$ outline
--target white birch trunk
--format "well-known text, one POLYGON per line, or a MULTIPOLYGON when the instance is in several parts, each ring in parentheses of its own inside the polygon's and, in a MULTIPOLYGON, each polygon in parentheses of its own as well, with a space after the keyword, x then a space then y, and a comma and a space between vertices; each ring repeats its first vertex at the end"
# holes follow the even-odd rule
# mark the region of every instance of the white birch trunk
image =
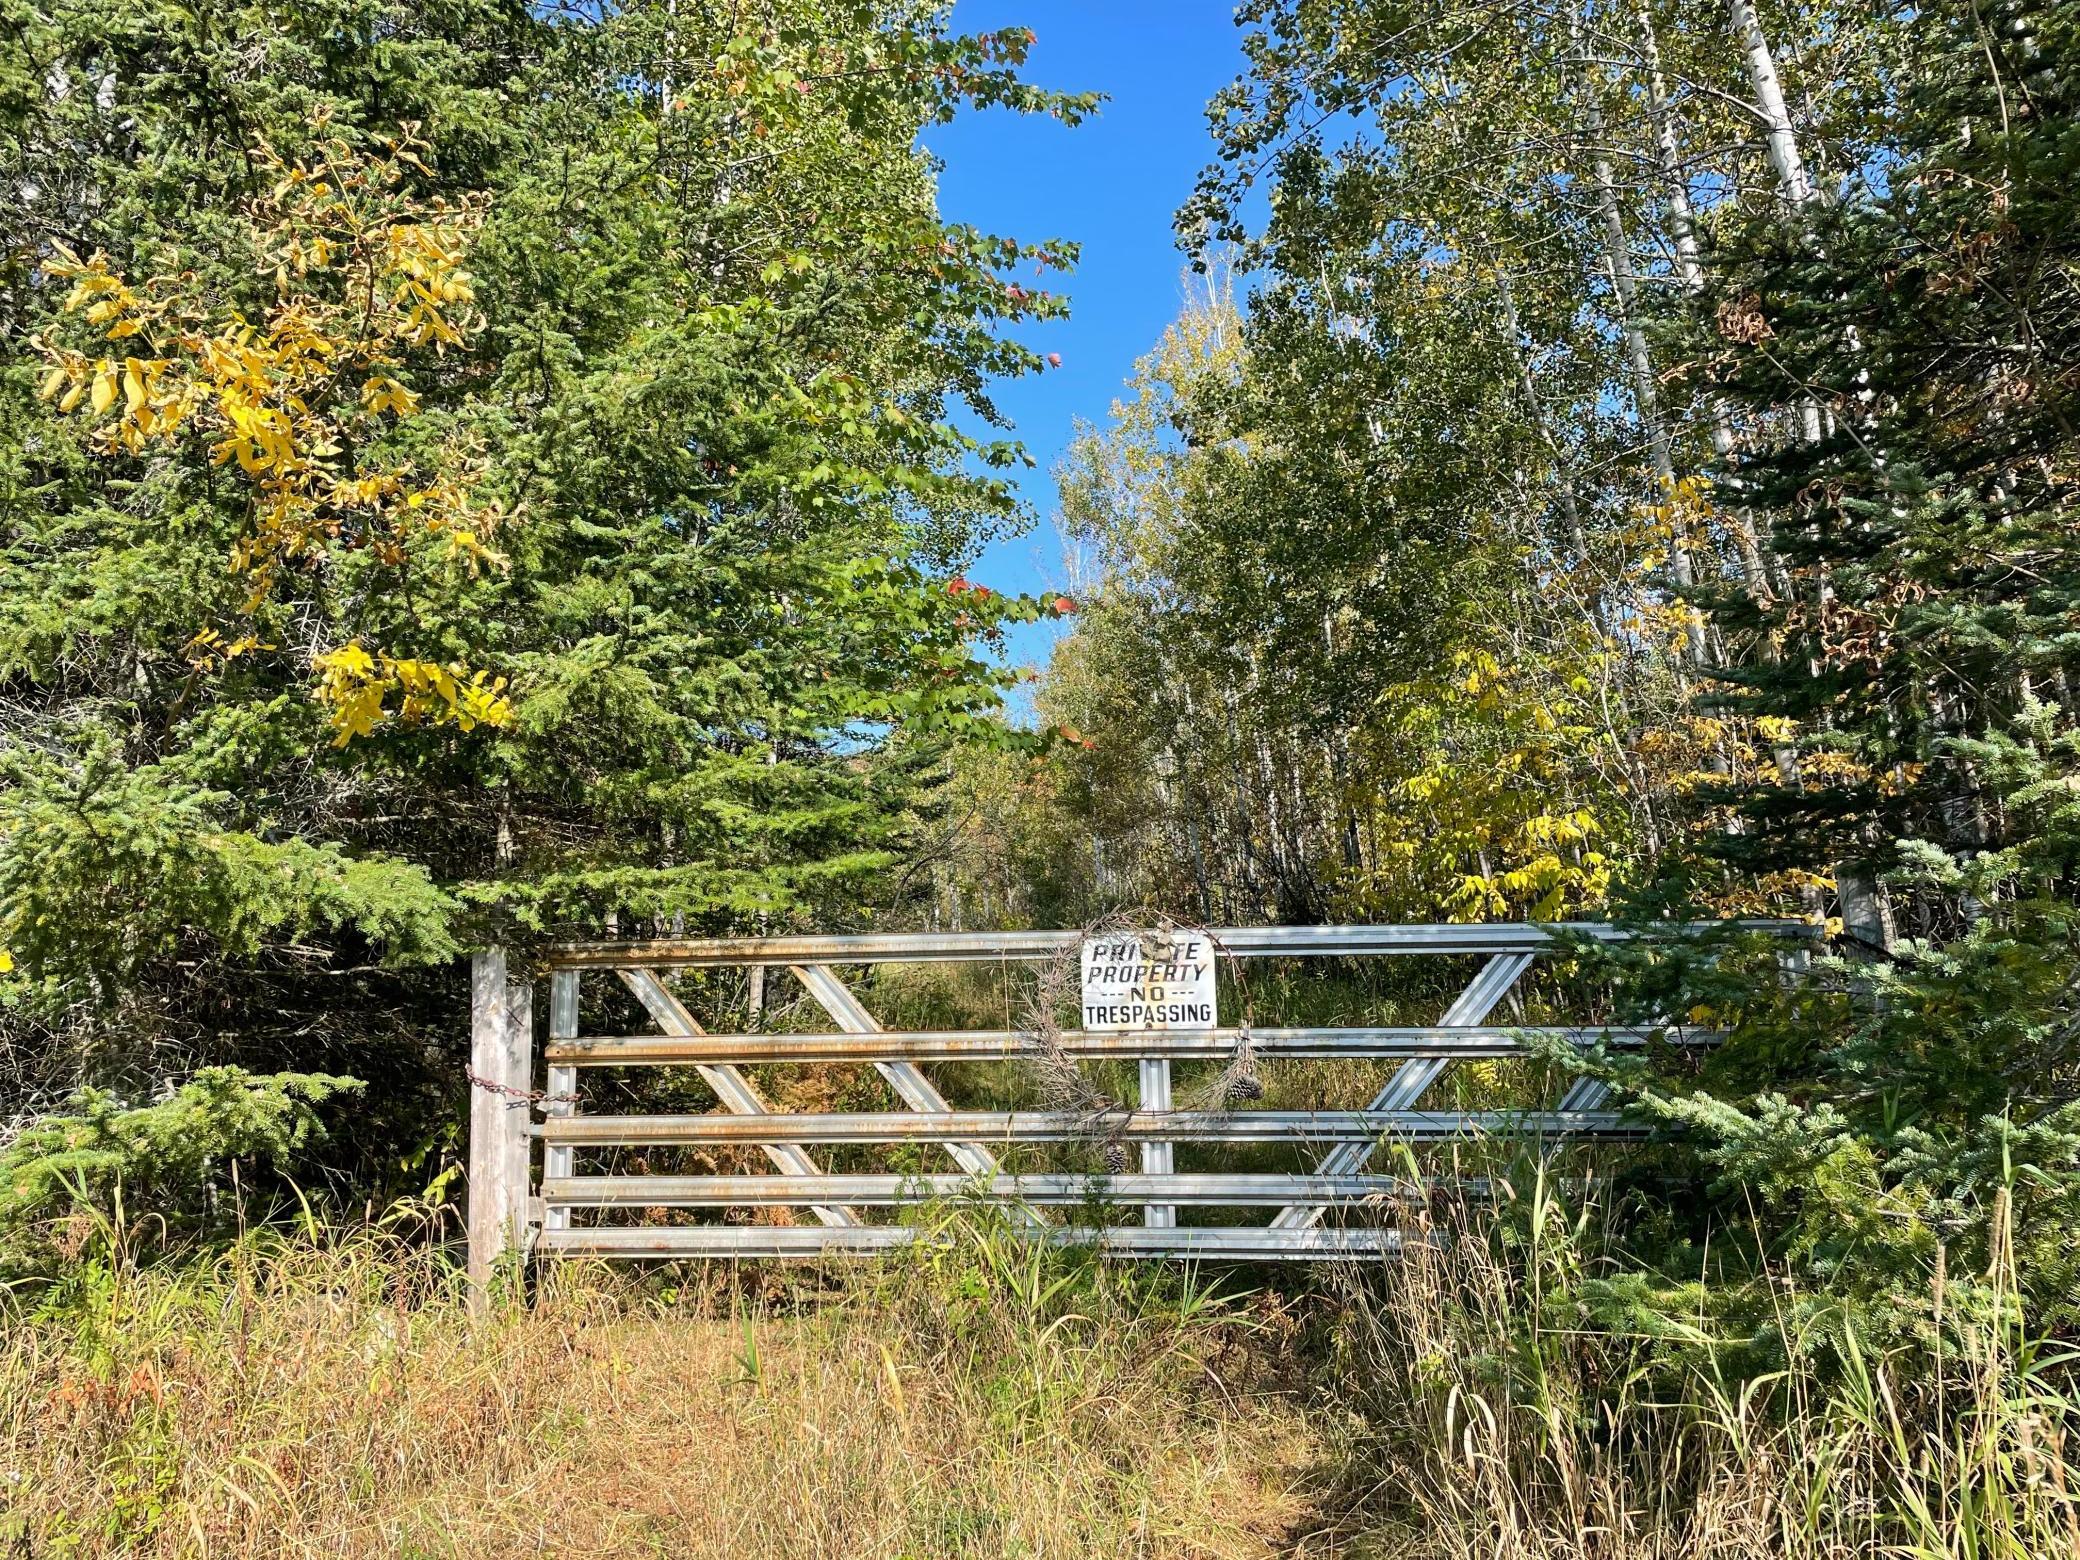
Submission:
MULTIPOLYGON (((1810 201, 1813 191, 1805 169, 1768 40, 1762 28, 1754 0, 1731 0, 1731 24, 1766 132, 1769 161, 1777 177, 1780 195, 1795 209, 1810 201)), ((1800 406, 1801 429, 1808 443, 1818 443, 1824 432, 1819 406, 1808 397, 1800 406)))
POLYGON ((1587 559, 1587 542, 1572 484, 1559 442, 1538 393, 1528 354, 1523 348, 1523 334, 1507 271, 1497 265, 1496 282, 1505 328, 1509 336, 1512 355, 1518 369, 1519 385, 1536 428, 1552 459, 1559 482, 1559 495, 1570 543, 1578 559, 1587 559))
POLYGON ((1651 127, 1669 209, 1669 227, 1677 277, 1686 292, 1694 294, 1703 290, 1704 280, 1687 177, 1683 168, 1674 114, 1668 100, 1649 0, 1637 0, 1636 17, 1651 127))
MULTIPOLYGON (((1596 98, 1594 77, 1584 68, 1576 79, 1583 101, 1583 120, 1591 154, 1597 209, 1605 247, 1605 268, 1615 299, 1619 325, 1634 386, 1640 424, 1648 442, 1650 457, 1662 497, 1672 502, 1676 478, 1669 438, 1660 411, 1658 389, 1648 345, 1638 317, 1636 278, 1617 201, 1602 112, 1596 98)), ((1675 521, 1671 543, 1671 566, 1679 591, 1687 592, 1694 582, 1687 538, 1679 518, 1675 521)), ((1706 665, 1708 652, 1703 625, 1694 609, 1685 608, 1685 635, 1692 664, 1706 665)), ((1570 21, 1579 41, 1579 20, 1571 16, 1570 21)))
POLYGON ((1813 192, 1802 159, 1767 37, 1762 28, 1754 0, 1731 0, 1731 26, 1736 41, 1742 51, 1746 70, 1766 131, 1769 157, 1784 198, 1795 207, 1807 203, 1813 192))
MULTIPOLYGON (((1683 166, 1674 112, 1669 102, 1649 0, 1637 0, 1636 17, 1651 128, 1668 208, 1674 266, 1679 283, 1692 297, 1702 292, 1705 283, 1687 174, 1683 166)), ((1753 511, 1743 504, 1734 511, 1736 540, 1749 593, 1758 601, 1767 601, 1772 594, 1753 511)), ((1737 458, 1736 440, 1724 404, 1715 398, 1710 403, 1712 444, 1722 466, 1731 466, 1737 458)))

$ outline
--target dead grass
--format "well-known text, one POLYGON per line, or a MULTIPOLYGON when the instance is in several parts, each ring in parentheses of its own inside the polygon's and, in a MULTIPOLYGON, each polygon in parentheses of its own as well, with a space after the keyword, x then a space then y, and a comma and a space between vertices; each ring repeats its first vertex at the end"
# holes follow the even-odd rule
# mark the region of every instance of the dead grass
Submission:
POLYGON ((1274 1552, 1307 1505, 1297 1487, 1315 1454, 1297 1409, 1234 1370, 1247 1315, 1124 1295, 1080 1278, 1049 1294, 1051 1269, 1020 1291, 1021 1274, 900 1273, 853 1280, 807 1308, 731 1289, 663 1300, 605 1272, 564 1271, 532 1306, 507 1306, 473 1323, 444 1267, 401 1243, 364 1236, 315 1244, 252 1244, 198 1267, 90 1267, 9 1329, 0 1393, 0 1535, 24 1555, 353 1556, 1256 1556, 1274 1552))
MULTIPOLYGON (((1804 1293, 1788 1271, 1771 1274, 1770 1357, 1741 1362, 1746 1339, 1714 1323, 1701 1300, 1692 1322, 1667 1315, 1592 1323, 1588 1297, 1599 1269, 1596 1224, 1557 1184, 1536 1172, 1515 1188, 1505 1227, 1495 1210, 1439 1205, 1397 1265, 1352 1276, 1318 1391, 1341 1406, 1347 1514, 1341 1535, 1323 1534, 1324 1553, 1473 1560, 2080 1560, 2080 1398, 2072 1350, 2029 1334, 2005 1254, 1984 1275, 1950 1275, 1952 1341, 1934 1356, 1915 1343, 1863 1347, 1833 1297, 1804 1293)), ((1889 1301, 1911 1318, 1916 1296, 1889 1301)))
MULTIPOLYGON (((685 1290, 600 1269, 558 1268, 535 1295, 472 1318, 453 1270, 424 1245, 368 1231, 257 1238, 205 1258, 137 1264, 108 1235, 0 1328, 0 1556, 590 1556, 989 1557, 1348 1556, 1368 1560, 2080 1560, 2080 1412, 2070 1354, 2022 1336, 2003 1273, 1983 1276, 1987 1318, 1933 1374, 1908 1356, 1835 1358, 1796 1338, 1785 1365, 1759 1378, 1721 1377, 1707 1348, 1690 1369, 1660 1341, 1588 1325, 1579 1301, 1594 1258, 1583 1219, 1541 1178, 1503 1243, 1494 1210, 1460 1208, 1400 1262, 1355 1270, 1307 1301, 1213 1299, 1174 1271, 1105 1269, 1016 1239, 970 1210, 948 1210, 946 1238, 884 1265, 759 1277, 714 1267, 687 1274, 685 1290)), ((1787 1289, 1786 1328, 1813 1310, 1787 1289)))

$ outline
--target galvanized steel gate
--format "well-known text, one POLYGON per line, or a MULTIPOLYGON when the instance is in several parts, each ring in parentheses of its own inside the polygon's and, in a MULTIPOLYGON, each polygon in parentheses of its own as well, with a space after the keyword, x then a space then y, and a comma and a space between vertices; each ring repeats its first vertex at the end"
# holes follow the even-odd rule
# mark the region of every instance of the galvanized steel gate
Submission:
MULTIPOLYGON (((1418 1108, 1454 1062, 1522 1055, 1529 1030, 1486 1022, 1536 958, 1566 951, 1555 931, 1613 941, 1625 934, 1598 923, 1556 927, 1521 924, 1238 928, 1212 934, 1228 958, 1481 955, 1485 963, 1433 1026, 1250 1029, 1248 1042, 1261 1057, 1382 1057, 1400 1062, 1364 1110, 1173 1109, 1171 1062, 1231 1056, 1237 1029, 1116 1033, 1070 1031, 1050 1039, 1071 1057, 1137 1060, 1139 1102, 1109 1113, 959 1110, 939 1092, 923 1064, 1028 1056, 1035 1037, 1019 1030, 885 1032, 837 968, 903 962, 1054 960, 1075 953, 1081 931, 990 932, 670 941, 569 946, 550 954, 545 1082, 535 1086, 532 983, 510 977, 503 953, 478 954, 474 969, 470 1245, 472 1273, 482 1280, 499 1254, 515 1245, 541 1256, 770 1258, 885 1249, 915 1238, 915 1227, 865 1213, 964 1194, 998 1200, 1039 1239, 1095 1242, 1110 1255, 1241 1259, 1352 1258, 1394 1251, 1399 1233, 1369 1216, 1408 1184, 1368 1169, 1386 1139, 1452 1139, 1506 1131, 1549 1139, 1626 1136, 1634 1132, 1593 1081, 1576 1080, 1554 1104, 1468 1114, 1418 1108), (789 969, 831 1021, 818 1033, 708 1033, 668 983, 668 971, 732 966, 789 969), (865 1115, 774 1111, 742 1069, 755 1064, 872 1063, 906 1109, 865 1115), (608 1066, 690 1066, 717 1098, 718 1111, 686 1115, 592 1115, 583 1111, 585 1071, 608 1066), (637 1175, 578 1173, 588 1151, 643 1145, 756 1146, 772 1173, 637 1175), (1173 1144, 1270 1141, 1309 1145, 1317 1160, 1308 1173, 1181 1173, 1173 1170, 1173 1144), (1140 1147, 1137 1173, 1004 1170, 998 1154, 1012 1145, 1088 1142, 1095 1136, 1140 1147), (823 1173, 818 1145, 927 1144, 942 1148, 949 1167, 920 1173, 823 1173), (580 1034, 581 980, 619 981, 656 1026, 650 1034, 580 1034), (706 1210, 708 1216, 771 1208, 805 1209, 814 1223, 609 1223, 613 1210, 706 1210), (1179 1225, 1179 1207, 1276 1208, 1267 1222, 1179 1225), (1103 1221, 1087 1228, 1060 1222, 1045 1209, 1102 1210, 1103 1221), (543 1143, 537 1188, 530 1140, 543 1143)), ((1649 1031, 1550 1027, 1534 1031, 1576 1042, 1642 1043, 1649 1031)))

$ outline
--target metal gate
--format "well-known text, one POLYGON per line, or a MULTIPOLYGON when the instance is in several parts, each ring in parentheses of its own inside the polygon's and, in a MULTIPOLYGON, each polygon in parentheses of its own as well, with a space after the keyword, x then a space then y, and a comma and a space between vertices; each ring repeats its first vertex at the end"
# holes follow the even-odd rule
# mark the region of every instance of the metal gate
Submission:
POLYGON ((1710 1038, 1679 1030, 1490 1025, 1490 1016, 1537 959, 1567 952, 1561 933, 1611 942, 1626 934, 1605 924, 1244 927, 1210 934, 1226 960, 1482 955, 1477 973, 1433 1024, 1419 1027, 1230 1027, 1183 1031, 1057 1032, 1048 1044, 1077 1061, 1107 1058, 1138 1062, 1138 1099, 1103 1110, 971 1110, 952 1105, 924 1070, 929 1064, 1029 1057, 1039 1037, 1032 1029, 885 1031, 838 970, 900 962, 1051 961, 1075 954, 1082 931, 985 932, 658 941, 567 946, 549 953, 545 1076, 536 1087, 532 982, 513 978, 498 950, 475 957, 469 1222, 472 1273, 480 1280, 513 1244, 537 1256, 773 1258, 884 1250, 916 1238, 899 1211, 929 1199, 987 1198, 1038 1239, 1091 1242, 1111 1256, 1252 1259, 1362 1258, 1395 1251, 1400 1235, 1378 1216, 1411 1190, 1406 1179, 1374 1171, 1374 1154, 1384 1142, 1511 1136, 1545 1141, 1634 1135, 1594 1081, 1576 1079, 1557 1100, 1468 1113, 1422 1108, 1425 1097, 1457 1062, 1523 1056, 1530 1035, 1639 1046, 1654 1032, 1684 1044, 1710 1038), (1264 1058, 1383 1058, 1399 1062, 1364 1109, 1175 1108, 1171 1064, 1228 1057, 1243 1043, 1264 1058), (790 971, 830 1022, 816 1033, 709 1033, 672 986, 670 972, 731 966, 790 971), (866 1113, 775 1111, 743 1069, 815 1063, 872 1064, 904 1109, 866 1113), (589 1113, 585 1077, 593 1068, 692 1067, 718 1102, 702 1114, 640 1115, 589 1113), (624 1174, 581 1170, 581 1160, 609 1150, 665 1146, 762 1152, 768 1173, 624 1174), (1299 1144, 1306 1169, 1279 1173, 1175 1170, 1175 1144, 1299 1144), (619 982, 647 1014, 648 1033, 580 1033, 581 981, 619 982), (860 1145, 930 1145, 931 1169, 827 1173, 820 1157, 860 1145), (1115 1162, 1102 1171, 1035 1165, 1049 1149, 1103 1140, 1115 1162), (623 1223, 630 1211, 661 1211, 674 1222, 623 1223), (773 1209, 796 1210, 808 1222, 770 1223, 773 1209), (1138 1148, 1138 1168, 1127 1169, 1119 1145, 1138 1148))

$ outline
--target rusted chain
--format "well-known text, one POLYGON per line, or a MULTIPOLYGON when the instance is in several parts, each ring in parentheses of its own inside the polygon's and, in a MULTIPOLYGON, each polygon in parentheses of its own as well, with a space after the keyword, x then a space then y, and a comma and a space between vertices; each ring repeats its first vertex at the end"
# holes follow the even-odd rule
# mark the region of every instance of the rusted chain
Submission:
POLYGON ((517 1089, 480 1075, 471 1069, 465 1068, 465 1077, 471 1086, 507 1098, 509 1108, 522 1108, 533 1105, 579 1104, 579 1096, 570 1093, 552 1094, 545 1091, 517 1089))

